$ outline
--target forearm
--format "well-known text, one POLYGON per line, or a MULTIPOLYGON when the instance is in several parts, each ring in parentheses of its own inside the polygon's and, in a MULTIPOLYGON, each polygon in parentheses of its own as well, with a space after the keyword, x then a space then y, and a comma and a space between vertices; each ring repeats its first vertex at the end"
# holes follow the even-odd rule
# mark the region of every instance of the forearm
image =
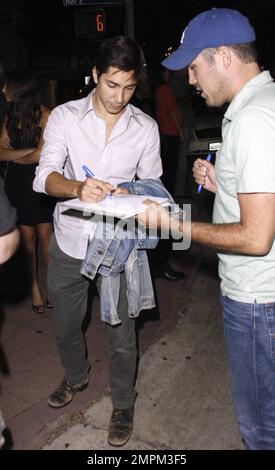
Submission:
POLYGON ((220 224, 215 224, 195 222, 191 224, 191 237, 193 241, 212 247, 220 251, 228 251, 240 253, 246 253, 255 254, 257 247, 253 240, 249 238, 245 229, 240 223, 220 224))
POLYGON ((35 150, 30 148, 24 149, 19 149, 17 150, 0 148, 0 160, 3 161, 15 161, 23 157, 25 157, 34 151, 35 150))
POLYGON ((69 197, 67 198, 79 197, 80 192, 80 188, 82 184, 82 182, 74 180, 69 180, 59 173, 55 172, 50 173, 46 179, 45 186, 46 193, 52 196, 59 197, 69 197))
POLYGON ((191 240, 198 243, 211 247, 219 251, 228 251, 234 253, 241 253, 256 256, 263 256, 269 251, 267 247, 255 233, 240 223, 221 224, 217 224, 194 222, 179 222, 171 216, 171 231, 177 234, 188 235, 186 234, 191 233, 191 240))
POLYGON ((17 159, 16 162, 20 164, 29 164, 36 163, 39 161, 40 157, 40 150, 36 150, 24 156, 17 159))

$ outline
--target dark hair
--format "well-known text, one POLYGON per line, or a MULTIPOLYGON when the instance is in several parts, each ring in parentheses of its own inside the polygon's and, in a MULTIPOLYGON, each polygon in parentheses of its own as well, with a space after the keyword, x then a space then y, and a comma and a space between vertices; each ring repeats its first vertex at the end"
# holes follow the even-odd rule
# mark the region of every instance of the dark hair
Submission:
MULTIPOLYGON (((237 57, 244 63, 258 62, 257 61, 257 54, 256 43, 254 42, 248 42, 250 43, 245 43, 225 46, 229 48, 230 48, 237 57)), ((203 50, 203 54, 209 64, 213 65, 215 62, 215 57, 214 57, 216 53, 219 48, 218 47, 216 48, 208 48, 203 50)))
POLYGON ((41 99, 40 92, 37 80, 33 75, 25 71, 13 71, 6 74, 5 79, 5 83, 6 91, 12 101, 9 108, 8 113, 7 128, 8 134, 11 140, 16 137, 19 128, 21 129, 22 135, 22 145, 32 147, 36 143, 37 145, 40 134, 40 130, 39 125, 41 117, 41 99))
POLYGON ((231 45, 230 47, 238 58, 243 62, 246 63, 257 62, 258 57, 257 56, 256 42, 251 42, 250 43, 246 43, 234 45, 231 45))
POLYGON ((134 41, 128 37, 124 36, 117 36, 107 39, 100 45, 96 53, 94 64, 99 78, 101 74, 108 72, 107 71, 110 66, 115 67, 123 71, 134 71, 134 77, 137 81, 137 86, 139 89, 139 93, 146 93, 148 86, 148 80, 143 52, 139 45, 134 41))

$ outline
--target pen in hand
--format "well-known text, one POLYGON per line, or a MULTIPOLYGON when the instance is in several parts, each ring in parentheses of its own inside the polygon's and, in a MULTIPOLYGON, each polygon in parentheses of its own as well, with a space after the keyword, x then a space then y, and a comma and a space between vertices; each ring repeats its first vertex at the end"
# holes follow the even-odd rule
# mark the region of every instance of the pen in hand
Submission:
POLYGON ((86 165, 82 165, 82 168, 86 174, 87 178, 88 177, 94 178, 94 174, 93 173, 86 165))
MULTIPOLYGON (((82 169, 83 169, 87 177, 94 178, 95 176, 94 174, 86 165, 82 165, 82 169)), ((105 196, 108 198, 112 198, 112 197, 111 193, 110 193, 105 196)))
MULTIPOLYGON (((210 152, 207 156, 206 160, 210 162, 212 157, 211 153, 210 152)), ((203 186, 202 185, 201 183, 198 187, 197 193, 200 194, 201 191, 203 186)))

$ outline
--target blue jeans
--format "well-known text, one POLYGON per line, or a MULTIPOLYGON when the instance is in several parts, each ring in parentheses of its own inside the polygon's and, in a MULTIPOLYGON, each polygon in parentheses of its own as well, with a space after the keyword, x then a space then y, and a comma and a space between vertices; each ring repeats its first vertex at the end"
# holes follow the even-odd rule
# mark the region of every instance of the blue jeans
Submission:
POLYGON ((220 296, 223 308, 224 328, 232 387, 233 400, 238 424, 247 449, 254 450, 275 450, 275 303, 257 304, 242 303, 231 299, 225 296, 220 296))

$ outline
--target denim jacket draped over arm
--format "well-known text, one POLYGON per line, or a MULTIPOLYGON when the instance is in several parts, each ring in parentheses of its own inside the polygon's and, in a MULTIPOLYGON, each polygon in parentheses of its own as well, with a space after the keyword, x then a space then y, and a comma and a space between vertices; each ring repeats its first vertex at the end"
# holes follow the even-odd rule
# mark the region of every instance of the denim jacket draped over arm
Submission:
MULTIPOLYGON (((81 273, 93 280, 98 272, 102 276, 100 290, 100 312, 102 320, 113 325, 121 323, 118 312, 118 304, 120 288, 120 273, 125 270, 127 288, 128 312, 129 317, 136 318, 141 310, 155 308, 155 302, 153 289, 146 249, 152 249, 156 247, 159 241, 158 237, 148 237, 145 229, 136 228, 134 220, 120 220, 114 227, 114 223, 104 222, 100 219, 97 223, 96 231, 88 247, 86 255, 81 268, 81 273)), ((163 185, 160 180, 150 179, 145 179, 122 183, 117 187, 126 188, 130 194, 162 197, 166 197, 173 204, 173 198, 163 185)), ((97 220, 94 216, 93 221, 97 220)))

